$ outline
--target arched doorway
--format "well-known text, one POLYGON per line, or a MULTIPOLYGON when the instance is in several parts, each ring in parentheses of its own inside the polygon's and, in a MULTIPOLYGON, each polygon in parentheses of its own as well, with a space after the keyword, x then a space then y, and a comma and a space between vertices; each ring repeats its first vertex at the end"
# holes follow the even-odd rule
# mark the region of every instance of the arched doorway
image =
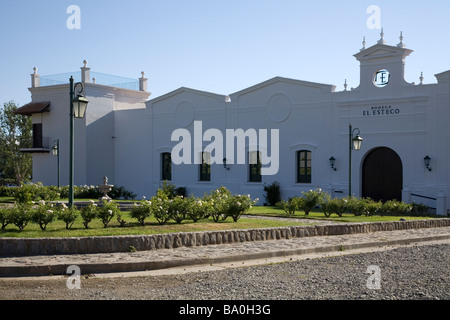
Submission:
POLYGON ((364 161, 362 171, 362 191, 363 197, 369 197, 377 201, 379 200, 386 201, 395 199, 401 201, 403 182, 403 172, 402 161, 396 152, 389 148, 385 147, 381 147, 373 150, 368 153, 364 161))

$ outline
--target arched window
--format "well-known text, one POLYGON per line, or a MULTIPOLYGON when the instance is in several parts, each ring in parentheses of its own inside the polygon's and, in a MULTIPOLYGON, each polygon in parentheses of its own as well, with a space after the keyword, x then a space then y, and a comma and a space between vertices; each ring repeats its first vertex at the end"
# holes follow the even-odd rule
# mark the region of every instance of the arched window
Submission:
POLYGON ((311 151, 307 150, 300 150, 302 151, 297 151, 297 183, 311 183, 312 170, 311 163, 311 151))

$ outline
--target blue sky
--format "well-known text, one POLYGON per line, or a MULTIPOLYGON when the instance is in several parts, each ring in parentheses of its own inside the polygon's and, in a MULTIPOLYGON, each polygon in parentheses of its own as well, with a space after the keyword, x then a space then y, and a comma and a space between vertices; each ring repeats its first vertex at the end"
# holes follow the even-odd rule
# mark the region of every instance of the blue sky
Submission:
POLYGON ((40 75, 49 75, 79 70, 85 58, 93 71, 138 79, 142 70, 148 79, 148 88, 154 98, 183 86, 223 94, 230 94, 276 76, 336 85, 342 91, 345 78, 351 88, 359 86, 359 64, 353 56, 362 46, 362 38, 366 37, 367 47, 374 45, 380 37, 380 30, 368 28, 366 23, 371 14, 365 12, 370 5, 379 5, 386 43, 395 46, 399 41, 399 33, 403 31, 405 45, 414 51, 406 61, 406 81, 417 83, 422 70, 427 83, 436 83, 434 74, 450 70, 450 44, 449 31, 450 1, 444 0, 375 1, 353 0, 330 1, 270 0, 166 0, 162 1, 146 0, 113 1, 55 0, 26 1, 16 0, 2 0, 0 15, 1 49, 0 104, 12 100, 20 106, 30 101, 30 75, 36 66, 40 75), (69 5, 78 5, 81 11, 81 29, 69 30, 65 23, 71 15, 66 12, 69 5))

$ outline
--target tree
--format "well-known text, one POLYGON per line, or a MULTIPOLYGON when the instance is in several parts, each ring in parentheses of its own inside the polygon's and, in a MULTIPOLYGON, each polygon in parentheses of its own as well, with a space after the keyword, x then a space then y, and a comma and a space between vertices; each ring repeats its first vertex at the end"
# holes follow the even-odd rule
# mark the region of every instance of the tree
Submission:
POLYGON ((20 152, 20 149, 25 148, 30 148, 32 145, 32 121, 31 117, 13 113, 18 109, 14 102, 11 101, 4 104, 3 109, 0 109, 0 173, 3 178, 14 179, 19 184, 31 177, 32 171, 32 159, 31 154, 20 152))

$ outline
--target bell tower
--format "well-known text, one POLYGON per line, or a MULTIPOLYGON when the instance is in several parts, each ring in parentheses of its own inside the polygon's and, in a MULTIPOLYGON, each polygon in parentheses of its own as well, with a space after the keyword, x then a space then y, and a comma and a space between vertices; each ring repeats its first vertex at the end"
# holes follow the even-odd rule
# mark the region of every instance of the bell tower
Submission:
POLYGON ((385 97, 394 97, 402 94, 403 87, 411 85, 410 83, 406 82, 404 78, 405 72, 405 58, 410 55, 413 51, 406 48, 403 42, 403 33, 400 34, 400 42, 395 46, 387 45, 384 39, 384 33, 382 28, 380 40, 374 45, 368 48, 365 47, 366 43, 364 38, 363 47, 354 57, 360 62, 360 86, 355 89, 360 91, 360 98, 365 99, 385 97))

